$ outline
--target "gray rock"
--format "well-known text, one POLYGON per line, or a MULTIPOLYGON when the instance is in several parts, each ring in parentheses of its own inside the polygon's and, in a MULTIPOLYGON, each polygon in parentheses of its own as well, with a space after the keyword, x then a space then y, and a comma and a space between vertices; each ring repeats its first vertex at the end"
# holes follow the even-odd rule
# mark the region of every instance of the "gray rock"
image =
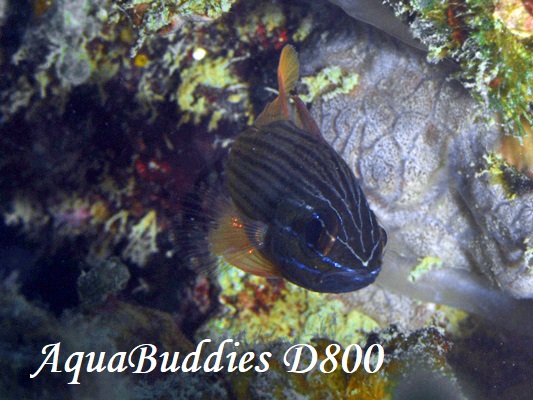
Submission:
POLYGON ((433 65, 426 62, 425 54, 365 25, 355 21, 349 29, 319 35, 299 54, 304 74, 311 75, 325 66, 339 66, 348 74, 359 74, 359 85, 350 93, 316 101, 311 109, 325 137, 352 167, 373 209, 387 231, 390 239, 379 281, 387 289, 428 301, 447 304, 487 316, 497 310, 504 313, 511 307, 528 308, 513 298, 533 298, 533 192, 509 198, 500 184, 493 182, 485 156, 496 150, 502 132, 499 126, 486 124, 486 112, 457 81, 450 79, 450 74, 454 69, 453 64, 433 65), (435 268, 417 277, 411 274, 417 265, 427 257, 438 261, 435 268))

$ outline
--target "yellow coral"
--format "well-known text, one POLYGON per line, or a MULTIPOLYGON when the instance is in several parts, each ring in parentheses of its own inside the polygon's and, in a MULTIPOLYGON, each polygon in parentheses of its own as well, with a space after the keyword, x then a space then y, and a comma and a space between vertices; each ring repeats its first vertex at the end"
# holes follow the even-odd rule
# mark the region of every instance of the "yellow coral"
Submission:
POLYGON ((138 223, 132 227, 128 236, 129 242, 127 246, 124 250, 123 255, 130 260, 140 266, 144 266, 147 262, 151 254, 157 253, 159 250, 157 246, 156 239, 159 229, 157 225, 157 218, 156 211, 152 210, 145 215, 138 223))
POLYGON ((320 96, 325 100, 331 99, 337 95, 349 93, 351 91, 357 86, 359 77, 357 74, 353 75, 346 74, 339 66, 331 66, 323 69, 315 76, 307 77, 302 78, 302 82, 307 88, 309 93, 301 95, 302 100, 306 102, 311 102, 316 98, 320 96))
POLYGON ((265 278, 248 275, 235 268, 227 267, 220 275, 219 280, 222 290, 220 297, 228 312, 223 317, 211 321, 205 329, 211 332, 225 333, 229 332, 233 335, 244 334, 248 342, 263 342, 277 339, 294 340, 306 342, 317 336, 328 337, 342 344, 356 343, 364 338, 365 333, 378 327, 378 323, 368 316, 356 310, 344 311, 344 304, 339 300, 331 300, 327 295, 309 291, 285 281, 270 281, 265 278))
POLYGON ((210 116, 208 130, 213 130, 217 128, 218 122, 227 111, 218 104, 219 100, 208 100, 206 95, 217 96, 219 91, 224 91, 224 98, 231 97, 231 102, 240 101, 244 102, 245 108, 249 109, 250 107, 247 96, 243 93, 247 88, 247 84, 240 81, 232 70, 231 66, 234 53, 230 52, 227 57, 211 59, 207 57, 194 63, 191 67, 184 69, 180 74, 182 82, 175 96, 181 110, 184 114, 180 122, 181 123, 189 122, 192 116, 194 124, 199 123, 203 117, 210 116), (236 94, 241 97, 232 96, 236 94))
POLYGON ((412 282, 414 282, 422 276, 435 268, 438 268, 442 266, 442 262, 439 258, 435 257, 428 256, 423 258, 420 262, 411 272, 407 278, 412 282))

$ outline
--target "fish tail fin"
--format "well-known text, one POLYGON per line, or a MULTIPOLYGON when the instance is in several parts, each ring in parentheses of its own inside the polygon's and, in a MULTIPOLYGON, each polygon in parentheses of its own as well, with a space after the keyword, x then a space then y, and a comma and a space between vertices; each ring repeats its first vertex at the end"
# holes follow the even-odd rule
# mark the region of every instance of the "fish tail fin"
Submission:
POLYGON ((283 49, 280 58, 278 69, 278 81, 280 96, 283 94, 286 98, 288 92, 293 91, 299 78, 299 62, 297 53, 293 46, 287 44, 283 49))
POLYGON ((259 127, 265 126, 272 122, 280 120, 289 120, 290 116, 288 104, 288 93, 294 89, 299 77, 299 63, 297 53, 293 46, 286 44, 281 53, 278 68, 278 77, 279 95, 275 100, 267 105, 262 113, 256 118, 255 125, 259 127))
POLYGON ((285 118, 289 120, 288 96, 287 94, 294 89, 299 77, 299 63, 296 50, 290 45, 286 45, 282 51, 278 67, 278 79, 279 95, 276 100, 280 102, 280 107, 285 118))

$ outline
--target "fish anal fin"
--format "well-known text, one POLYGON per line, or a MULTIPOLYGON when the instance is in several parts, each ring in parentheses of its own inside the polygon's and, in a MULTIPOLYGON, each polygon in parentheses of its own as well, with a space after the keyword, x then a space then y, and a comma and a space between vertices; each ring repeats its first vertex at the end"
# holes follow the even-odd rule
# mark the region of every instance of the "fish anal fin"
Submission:
POLYGON ((248 273, 255 275, 266 277, 280 277, 281 275, 276 267, 265 258, 259 250, 262 245, 266 228, 264 223, 250 220, 240 215, 233 204, 230 201, 217 219, 216 224, 209 232, 208 239, 211 244, 211 249, 215 255, 221 257, 228 263, 248 273))
POLYGON ((291 96, 294 102, 296 107, 295 120, 295 124, 301 129, 305 131, 309 132, 314 136, 323 140, 324 140, 323 136, 317 124, 306 107, 302 100, 297 96, 291 96))

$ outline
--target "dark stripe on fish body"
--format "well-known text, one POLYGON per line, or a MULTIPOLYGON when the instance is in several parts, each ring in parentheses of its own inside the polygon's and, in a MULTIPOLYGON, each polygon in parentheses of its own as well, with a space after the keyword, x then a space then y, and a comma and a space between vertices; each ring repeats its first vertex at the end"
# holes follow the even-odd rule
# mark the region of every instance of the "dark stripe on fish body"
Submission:
MULTIPOLYGON (((375 228, 377 222, 371 213, 353 174, 346 164, 330 146, 286 121, 274 122, 262 129, 253 128, 240 136, 234 144, 228 165, 228 178, 233 197, 241 211, 251 218, 267 222, 273 217, 277 203, 283 195, 304 201, 310 196, 321 197, 330 200, 334 209, 340 206, 352 217, 354 226, 359 232, 354 251, 361 255, 370 253, 379 233, 375 228), (347 204, 354 204, 357 210, 349 209, 347 204)), ((353 241, 345 230, 345 240, 353 241)))
POLYGON ((281 194, 290 190, 293 196, 302 197, 308 196, 313 194, 304 182, 300 182, 296 187, 294 183, 298 178, 290 169, 285 167, 281 172, 279 168, 279 160, 266 154, 268 150, 261 147, 255 147, 260 150, 259 154, 251 151, 249 144, 242 143, 232 149, 233 158, 228 165, 228 179, 234 200, 243 213, 250 218, 266 222, 270 221, 273 217, 281 194), (254 182, 256 189, 251 188, 250 182, 254 182), (242 193, 246 193, 247 200, 242 198, 242 193))
MULTIPOLYGON (((346 169, 341 166, 347 167, 344 162, 339 162, 338 156, 330 146, 318 140, 308 133, 300 130, 296 130, 288 132, 282 132, 286 135, 277 135, 276 139, 287 144, 300 144, 294 148, 301 149, 305 156, 313 159, 317 169, 315 172, 320 173, 324 179, 333 184, 339 193, 340 197, 346 198, 347 196, 343 183, 350 187, 352 184, 347 184, 347 180, 339 174, 339 166, 346 174, 346 169), (324 145, 328 147, 333 151, 320 152, 324 145), (297 136, 300 140, 296 141, 297 136)), ((350 170, 349 177, 353 176, 350 170)))
MULTIPOLYGON (((306 176, 312 179, 313 183, 329 182, 335 184, 339 179, 331 173, 337 171, 337 165, 325 165, 326 160, 324 152, 318 152, 323 149, 324 144, 314 140, 308 142, 307 140, 310 135, 302 137, 295 133, 297 130, 292 131, 286 130, 273 130, 263 137, 258 137, 250 138, 250 141, 253 145, 263 147, 270 152, 275 152, 282 163, 287 163, 291 164, 291 170, 298 170, 306 176), (293 159, 300 162, 291 162, 293 159), (308 166, 312 163, 312 169, 308 166), (315 177, 318 173, 321 177, 315 177), (291 151, 286 151, 289 147, 291 151), (300 161, 307 161, 303 163, 300 161)), ((329 184, 328 190, 333 189, 329 184)), ((339 192, 338 196, 342 196, 339 192)))
MULTIPOLYGON (((306 169, 304 164, 292 161, 293 157, 297 161, 303 157, 298 157, 298 153, 293 152, 289 153, 282 147, 272 143, 272 136, 262 135, 261 131, 259 137, 249 137, 240 145, 238 155, 239 157, 254 154, 246 160, 251 165, 256 165, 260 168, 268 169, 272 173, 276 172, 276 180, 282 180, 286 183, 294 182, 298 178, 308 173, 308 169, 306 169), (258 155, 255 149, 261 149, 258 155), (289 164, 290 169, 284 164, 289 164)), ((311 191, 312 185, 306 185, 304 180, 302 184, 308 189, 305 193, 314 193, 311 191)))
POLYGON ((268 198, 277 199, 279 193, 284 192, 288 189, 291 189, 293 194, 300 196, 307 195, 312 193, 303 181, 301 185, 291 187, 291 183, 295 181, 296 175, 292 174, 290 170, 281 167, 280 163, 272 162, 272 159, 251 156, 247 151, 238 151, 237 155, 242 165, 247 167, 245 174, 268 183, 269 181, 270 187, 265 187, 264 191, 268 198))
POLYGON ((259 195, 264 192, 264 188, 265 182, 256 180, 256 177, 250 175, 248 165, 244 165, 241 159, 237 158, 231 164, 228 163, 228 182, 233 201, 240 211, 246 216, 253 219, 265 222, 268 220, 263 217, 256 214, 258 210, 270 210, 276 204, 270 204, 265 196, 259 195), (233 167, 230 170, 230 165, 233 167))
MULTIPOLYGON (((308 159, 309 154, 313 155, 317 148, 317 143, 305 148, 305 152, 300 152, 295 149, 299 142, 295 141, 291 141, 276 145, 276 136, 260 131, 254 136, 250 135, 242 140, 238 146, 234 147, 236 159, 243 158, 241 161, 248 161, 250 164, 242 163, 241 168, 245 166, 250 169, 253 164, 259 164, 258 159, 264 160, 262 167, 272 174, 276 173, 269 182, 278 182, 280 179, 286 181, 285 187, 290 184, 291 193, 292 197, 306 198, 301 195, 307 195, 314 196, 321 193, 322 195, 331 197, 331 186, 314 176, 320 168, 313 165, 311 169, 302 159, 308 159), (249 158, 246 160, 242 157, 247 153, 253 153, 253 161, 249 158), (284 148, 291 147, 292 152, 287 152, 284 148), (311 185, 307 182, 311 180, 311 185), (259 153, 256 149, 260 149, 259 153)), ((271 194, 279 198, 280 192, 271 194)), ((292 135, 290 131, 287 134, 292 135)))
MULTIPOLYGON (((358 207, 363 206, 367 206, 366 200, 362 203, 363 196, 360 187, 354 182, 355 178, 344 161, 340 157, 329 145, 321 143, 319 145, 316 140, 301 130, 295 130, 295 135, 291 132, 287 135, 283 136, 279 135, 280 131, 276 130, 277 138, 286 146, 295 143, 291 139, 295 136, 300 136, 303 140, 297 142, 300 146, 306 154, 299 154, 303 158, 308 158, 312 156, 316 163, 315 167, 312 172, 321 175, 323 181, 328 182, 328 189, 336 189, 337 193, 335 195, 346 203, 356 204, 358 207), (349 188, 351 196, 349 197, 345 188, 349 188), (307 142, 308 146, 303 147, 302 144, 307 142), (329 147, 327 152, 324 147, 329 147)), ((360 215, 360 209, 357 215, 359 217, 355 224, 358 228, 360 226, 364 229, 366 225, 360 215)), ((321 184, 320 178, 312 180, 316 184, 321 184)), ((368 220, 369 224, 368 228, 372 230, 373 226, 372 221, 368 220)), ((322 190, 322 194, 328 198, 327 194, 322 190)), ((277 148, 284 148, 280 143, 277 148)), ((352 215, 351 210, 346 210, 352 215)), ((369 212, 366 216, 370 217, 369 212)))
POLYGON ((279 197, 279 193, 285 191, 288 184, 287 178, 275 175, 269 166, 257 161, 258 156, 254 159, 245 152, 236 152, 237 162, 236 160, 233 166, 239 170, 234 171, 235 179, 233 179, 231 188, 234 199, 243 212, 247 217, 265 222, 269 221, 275 211, 279 197), (257 190, 252 190, 247 183, 251 181, 258 182, 261 187, 257 190), (247 193, 247 200, 245 203, 240 196, 243 191, 247 193))

